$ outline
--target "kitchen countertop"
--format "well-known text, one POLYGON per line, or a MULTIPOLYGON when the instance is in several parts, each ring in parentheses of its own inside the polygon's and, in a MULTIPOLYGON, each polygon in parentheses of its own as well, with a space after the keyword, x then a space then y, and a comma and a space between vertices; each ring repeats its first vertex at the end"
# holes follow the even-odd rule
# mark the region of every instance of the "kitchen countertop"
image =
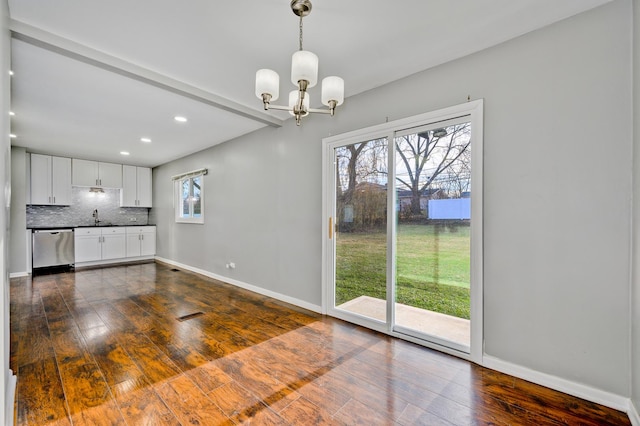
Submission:
POLYGON ((27 226, 27 229, 36 230, 59 230, 64 229, 85 228, 108 227, 132 227, 153 226, 157 226, 154 224, 143 224, 145 225, 137 224, 116 225, 112 224, 100 224, 96 225, 87 225, 65 226, 43 226, 39 225, 35 226, 27 226))

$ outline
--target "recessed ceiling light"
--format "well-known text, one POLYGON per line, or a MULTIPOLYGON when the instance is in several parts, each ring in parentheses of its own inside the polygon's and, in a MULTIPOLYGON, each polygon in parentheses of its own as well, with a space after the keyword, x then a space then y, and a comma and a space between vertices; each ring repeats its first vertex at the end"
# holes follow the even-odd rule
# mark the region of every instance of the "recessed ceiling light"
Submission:
POLYGON ((11 116, 15 116, 15 112, 11 111, 9 111, 9 115, 11 116))
POLYGON ((175 116, 174 119, 175 121, 180 122, 182 123, 187 122, 187 118, 182 116, 175 116))
POLYGON ((11 70, 9 70, 9 75, 12 76, 14 75, 14 72, 11 70))
POLYGON ((124 156, 126 156, 130 155, 130 153, 126 151, 121 151, 120 154, 124 156))
POLYGON ((11 137, 9 138, 17 138, 17 135, 13 134, 8 135, 11 137))
POLYGON ((139 140, 142 142, 146 143, 150 143, 153 141, 149 138, 143 137, 139 140))

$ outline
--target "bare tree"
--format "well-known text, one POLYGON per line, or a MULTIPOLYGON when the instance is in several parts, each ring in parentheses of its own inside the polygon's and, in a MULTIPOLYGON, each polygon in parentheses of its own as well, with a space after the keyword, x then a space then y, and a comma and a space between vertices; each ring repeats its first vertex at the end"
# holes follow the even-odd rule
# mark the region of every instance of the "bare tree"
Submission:
MULTIPOLYGON (((372 198, 365 194, 359 194, 355 191, 369 192, 377 190, 381 184, 386 187, 382 181, 382 176, 386 182, 386 163, 388 152, 386 138, 342 146, 336 150, 336 183, 337 209, 338 217, 343 217, 344 209, 349 205, 352 212, 358 217, 367 212, 359 211, 371 204, 371 200, 381 198, 377 195, 372 198), (363 185, 366 183, 374 185, 363 185)), ((372 225, 375 220, 368 220, 372 225)))
POLYGON ((470 123, 461 124, 402 136, 395 138, 397 154, 404 164, 405 172, 397 171, 396 180, 404 187, 411 191, 411 213, 417 215, 421 213, 420 199, 424 191, 445 171, 458 161, 462 161, 469 157, 463 157, 464 153, 468 151, 471 143, 470 134, 470 123))

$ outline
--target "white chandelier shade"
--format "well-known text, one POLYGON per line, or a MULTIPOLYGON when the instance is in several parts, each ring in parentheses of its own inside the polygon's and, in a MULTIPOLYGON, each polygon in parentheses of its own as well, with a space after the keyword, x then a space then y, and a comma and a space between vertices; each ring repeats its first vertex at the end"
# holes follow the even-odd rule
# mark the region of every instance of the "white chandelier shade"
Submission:
POLYGON ((337 106, 343 104, 344 100, 344 81, 342 78, 335 76, 325 77, 322 81, 322 93, 321 100, 323 104, 327 106, 331 106, 331 101, 335 101, 337 106))
POLYGON ((279 75, 275 71, 268 69, 261 69, 256 72, 256 89, 255 93, 258 98, 262 99, 264 93, 271 95, 270 101, 276 101, 279 97, 279 75))
POLYGON ((300 81, 307 81, 307 87, 311 88, 317 84, 318 72, 318 57, 313 52, 301 50, 295 52, 292 56, 291 79, 292 83, 296 86, 298 86, 300 81))

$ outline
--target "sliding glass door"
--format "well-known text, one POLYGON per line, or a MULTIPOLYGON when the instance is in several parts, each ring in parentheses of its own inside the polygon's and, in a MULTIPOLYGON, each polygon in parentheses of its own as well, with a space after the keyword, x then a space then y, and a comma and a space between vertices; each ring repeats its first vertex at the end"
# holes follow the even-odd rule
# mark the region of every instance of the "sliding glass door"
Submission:
POLYGON ((335 188, 332 201, 335 205, 335 251, 334 255, 335 267, 335 306, 342 310, 376 321, 386 322, 387 310, 386 246, 388 237, 387 230, 387 173, 388 143, 386 138, 379 138, 335 147, 333 154, 335 165, 335 188))
POLYGON ((394 331, 441 344, 468 353, 470 349, 470 277, 471 161, 472 153, 469 116, 445 122, 431 123, 419 128, 403 129, 395 132, 395 166, 396 222, 395 233, 396 247, 395 300, 394 331))
POLYGON ((326 313, 373 329, 475 360, 481 355, 482 295, 481 159, 482 145, 482 101, 478 101, 460 106, 326 139, 324 154, 324 215, 325 223, 323 284, 325 288, 323 305, 326 313))

